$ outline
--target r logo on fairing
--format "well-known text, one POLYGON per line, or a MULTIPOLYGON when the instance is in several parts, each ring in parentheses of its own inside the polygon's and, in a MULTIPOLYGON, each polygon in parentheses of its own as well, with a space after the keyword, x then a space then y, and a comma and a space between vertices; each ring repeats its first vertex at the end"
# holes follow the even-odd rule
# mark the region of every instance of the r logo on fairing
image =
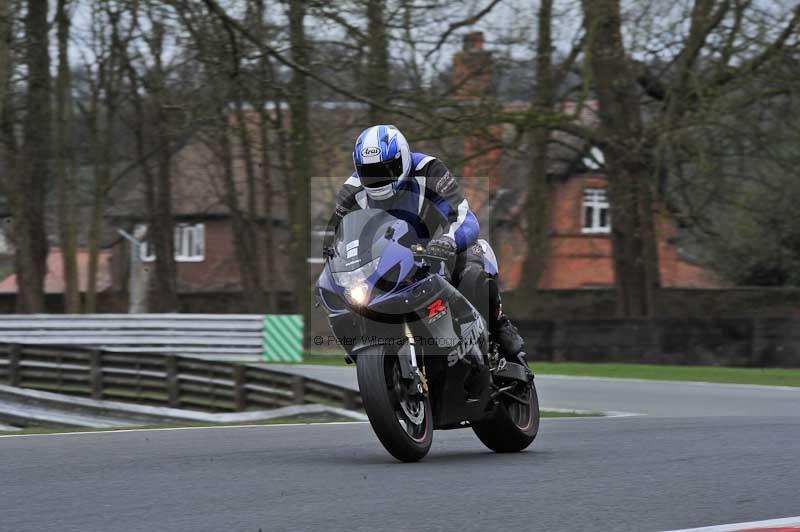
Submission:
POLYGON ((445 313, 447 309, 443 303, 443 299, 439 298, 429 305, 427 307, 429 322, 430 323, 445 313))

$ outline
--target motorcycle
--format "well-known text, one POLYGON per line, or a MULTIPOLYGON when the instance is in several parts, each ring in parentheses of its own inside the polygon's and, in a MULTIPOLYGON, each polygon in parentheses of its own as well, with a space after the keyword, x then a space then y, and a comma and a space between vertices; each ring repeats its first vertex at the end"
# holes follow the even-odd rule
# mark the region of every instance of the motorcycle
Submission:
MULTIPOLYGON (((325 265, 315 288, 315 297, 326 313, 333 334, 346 351, 346 361, 356 364, 358 382, 365 411, 376 436, 391 455, 404 462, 418 461, 429 452, 434 430, 471 428, 483 444, 495 452, 518 452, 528 447, 537 436, 540 417, 538 399, 532 373, 527 366, 500 358, 497 344, 489 340, 487 320, 450 282, 445 264, 441 259, 426 254, 413 229, 408 223, 383 210, 363 209, 349 213, 341 220, 330 246, 326 247, 325 265)), ((496 276, 498 264, 489 243, 480 240, 487 272, 496 276)))

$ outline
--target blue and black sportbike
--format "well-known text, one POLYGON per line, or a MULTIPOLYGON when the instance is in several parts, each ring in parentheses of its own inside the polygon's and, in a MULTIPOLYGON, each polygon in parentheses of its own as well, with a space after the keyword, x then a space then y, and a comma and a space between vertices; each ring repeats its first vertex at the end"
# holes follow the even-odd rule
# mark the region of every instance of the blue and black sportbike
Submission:
MULTIPOLYGON (((326 252, 326 263, 315 290, 318 304, 326 311, 332 331, 347 353, 346 359, 357 364, 357 376, 364 407, 373 429, 387 451, 402 462, 418 461, 429 452, 434 429, 471 428, 487 447, 497 452, 517 452, 526 448, 535 440, 539 425, 539 405, 533 377, 527 367, 501 358, 496 345, 489 340, 486 318, 450 283, 444 263, 438 258, 427 255, 409 224, 383 210, 363 209, 344 215, 326 252)), ((487 242, 481 240, 488 273, 497 271, 496 259, 487 242)))

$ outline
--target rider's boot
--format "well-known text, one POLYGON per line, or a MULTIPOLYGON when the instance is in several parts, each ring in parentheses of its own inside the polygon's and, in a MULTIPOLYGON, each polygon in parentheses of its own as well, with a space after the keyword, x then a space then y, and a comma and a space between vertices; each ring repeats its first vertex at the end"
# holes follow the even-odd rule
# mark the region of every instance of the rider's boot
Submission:
POLYGON ((508 362, 518 363, 526 366, 525 353, 523 352, 524 346, 524 341, 516 328, 502 311, 491 322, 489 327, 492 340, 498 344, 500 356, 508 362))

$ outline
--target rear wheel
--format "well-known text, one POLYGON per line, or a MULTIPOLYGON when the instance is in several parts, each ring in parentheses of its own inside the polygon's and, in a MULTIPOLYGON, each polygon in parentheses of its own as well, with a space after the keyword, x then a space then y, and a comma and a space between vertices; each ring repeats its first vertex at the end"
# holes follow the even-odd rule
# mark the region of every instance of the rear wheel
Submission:
POLYGON ((408 381, 401 378, 399 361, 396 355, 378 347, 359 353, 357 360, 357 376, 362 400, 371 425, 378 438, 389 453, 399 460, 406 462, 415 462, 424 457, 429 451, 432 441, 433 426, 432 413, 429 400, 412 387, 408 381))
POLYGON ((528 387, 522 383, 514 393, 522 402, 503 396, 492 417, 472 424, 473 430, 483 444, 495 452, 519 452, 528 447, 534 440, 538 433, 540 415, 538 397, 534 383, 532 381, 528 387))

